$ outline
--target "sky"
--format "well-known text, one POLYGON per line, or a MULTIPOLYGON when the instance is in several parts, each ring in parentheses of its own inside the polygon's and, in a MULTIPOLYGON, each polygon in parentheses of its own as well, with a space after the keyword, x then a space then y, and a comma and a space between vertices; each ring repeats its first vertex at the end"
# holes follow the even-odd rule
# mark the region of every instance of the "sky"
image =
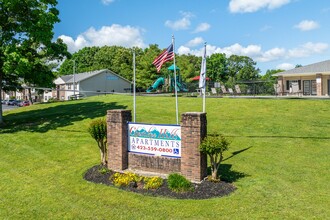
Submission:
POLYGON ((176 54, 193 54, 197 56, 202 56, 205 42, 208 57, 214 53, 225 53, 228 57, 233 54, 250 57, 257 63, 256 67, 260 69, 262 74, 271 69, 281 69, 286 70, 291 69, 298 65, 306 65, 330 59, 330 1, 320 0, 173 0, 58 0, 57 8, 59 9, 61 22, 57 23, 54 29, 55 39, 60 38, 67 44, 70 52, 75 52, 87 46, 109 46, 116 45, 130 48, 134 46, 145 48, 152 44, 157 44, 162 49, 167 48, 171 43, 174 35, 175 50, 176 54))

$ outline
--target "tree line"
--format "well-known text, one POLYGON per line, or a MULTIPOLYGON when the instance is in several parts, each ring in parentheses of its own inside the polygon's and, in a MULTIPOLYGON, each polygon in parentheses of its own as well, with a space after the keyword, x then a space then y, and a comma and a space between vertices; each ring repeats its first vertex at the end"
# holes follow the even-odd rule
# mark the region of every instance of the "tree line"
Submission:
MULTIPOLYGON (((74 53, 71 58, 64 61, 57 72, 58 76, 64 75, 73 74, 74 64, 76 73, 85 72, 103 69, 109 69, 123 77, 131 81, 133 80, 133 49, 136 55, 136 83, 137 87, 147 88, 160 76, 166 76, 170 73, 167 69, 174 62, 169 62, 163 65, 159 74, 152 62, 162 51, 157 44, 150 44, 146 49, 138 48, 127 48, 119 46, 86 47, 74 53)), ((219 82, 224 84, 229 87, 233 87, 236 83, 249 80, 266 79, 260 75, 260 71, 256 66, 257 63, 251 58, 246 56, 232 55, 228 57, 223 53, 216 53, 209 56, 206 61, 207 67, 207 77, 211 78, 212 82, 219 82)), ((191 78, 199 75, 201 66, 201 57, 190 54, 186 55, 176 55, 176 64, 180 69, 180 74, 184 82, 191 82, 191 78)), ((268 73, 266 77, 271 77, 268 73)))

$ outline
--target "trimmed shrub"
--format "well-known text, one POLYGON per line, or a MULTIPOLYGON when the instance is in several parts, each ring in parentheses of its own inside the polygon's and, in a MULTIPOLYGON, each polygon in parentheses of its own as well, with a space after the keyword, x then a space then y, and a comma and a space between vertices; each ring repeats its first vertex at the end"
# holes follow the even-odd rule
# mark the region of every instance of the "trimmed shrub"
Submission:
POLYGON ((168 186, 172 191, 179 192, 184 192, 188 191, 193 190, 191 182, 188 180, 183 176, 177 173, 173 173, 168 176, 168 181, 167 179, 168 185, 168 186))
POLYGON ((106 157, 107 153, 107 149, 106 145, 107 141, 107 127, 106 120, 104 119, 96 119, 92 121, 89 126, 88 131, 90 134, 96 141, 100 150, 101 157, 101 161, 102 165, 106 165, 107 163, 107 159, 106 157))
POLYGON ((217 180, 219 180, 218 174, 218 170, 223 159, 223 153, 228 150, 230 142, 222 135, 215 134, 217 135, 208 136, 203 140, 200 146, 200 151, 208 155, 210 159, 211 165, 212 174, 211 178, 216 181, 217 180))

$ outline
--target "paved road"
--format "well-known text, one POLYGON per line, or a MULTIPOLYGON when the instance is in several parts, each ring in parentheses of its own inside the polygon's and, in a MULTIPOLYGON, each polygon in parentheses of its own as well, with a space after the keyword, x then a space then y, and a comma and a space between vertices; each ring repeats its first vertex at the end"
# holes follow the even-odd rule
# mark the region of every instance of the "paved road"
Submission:
POLYGON ((5 104, 2 104, 2 107, 3 111, 7 111, 13 109, 18 108, 18 106, 14 106, 10 105, 9 106, 5 104))

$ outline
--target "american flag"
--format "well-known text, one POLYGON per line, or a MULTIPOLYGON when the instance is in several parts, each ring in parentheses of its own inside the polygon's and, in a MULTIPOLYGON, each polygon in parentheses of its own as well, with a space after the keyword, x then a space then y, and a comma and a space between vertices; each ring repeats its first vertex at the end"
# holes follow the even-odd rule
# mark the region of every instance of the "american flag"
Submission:
POLYGON ((161 53, 153 62, 153 63, 157 69, 157 72, 159 72, 163 64, 173 59, 174 58, 173 45, 172 43, 168 48, 161 53))

